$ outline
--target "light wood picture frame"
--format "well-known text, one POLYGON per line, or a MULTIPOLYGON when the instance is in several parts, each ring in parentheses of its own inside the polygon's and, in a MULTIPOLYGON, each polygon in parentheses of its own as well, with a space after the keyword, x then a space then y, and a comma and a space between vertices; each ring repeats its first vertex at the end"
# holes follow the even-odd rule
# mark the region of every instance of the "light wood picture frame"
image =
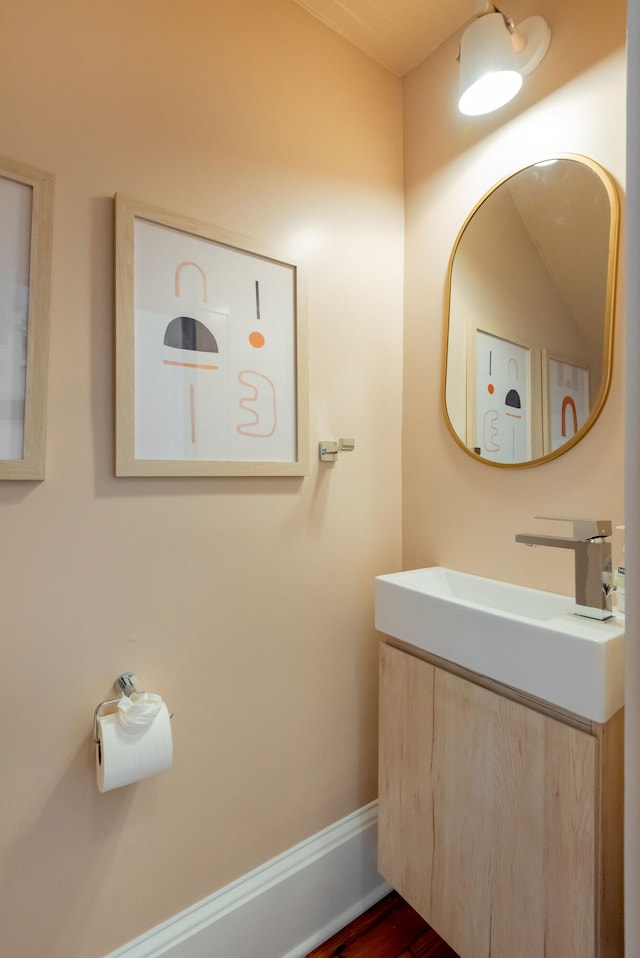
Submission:
POLYGON ((588 420, 590 413, 590 375, 588 366, 585 361, 543 349, 542 353, 543 387, 543 407, 545 454, 553 452, 573 440, 588 420))
POLYGON ((210 224, 164 210, 119 193, 115 196, 116 368, 116 476, 304 476, 308 470, 306 336, 299 264, 254 241, 210 224))
POLYGON ((476 455, 493 464, 508 464, 525 460, 531 455, 532 437, 532 391, 534 358, 532 349, 525 343, 513 338, 509 339, 479 327, 475 322, 468 324, 467 372, 467 434, 476 455))
POLYGON ((53 223, 54 175, 0 156, 0 480, 43 480, 45 473, 47 378, 53 223))

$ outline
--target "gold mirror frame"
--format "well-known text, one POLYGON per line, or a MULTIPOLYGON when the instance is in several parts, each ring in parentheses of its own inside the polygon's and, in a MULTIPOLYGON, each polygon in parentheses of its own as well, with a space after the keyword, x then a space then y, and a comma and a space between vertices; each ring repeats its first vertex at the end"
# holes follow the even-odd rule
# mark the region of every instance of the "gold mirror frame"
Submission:
MULTIPOLYGON (((603 409, 611 384, 613 353, 615 296, 619 227, 619 204, 618 195, 611 177, 599 164, 587 157, 577 154, 559 153, 525 165, 505 176, 485 193, 466 218, 458 234, 450 256, 447 273, 443 346, 441 402, 446 424, 456 443, 474 460, 499 468, 525 468, 551 461, 568 451, 580 441, 592 427, 603 409), (455 428, 447 404, 447 393, 451 339, 452 335, 451 308, 455 258, 466 229, 480 208, 501 186, 523 172, 559 160, 570 160, 587 167, 597 175, 606 192, 609 204, 609 219, 604 307, 602 342, 602 372, 598 390, 589 406, 589 412, 583 424, 559 447, 530 458, 512 462, 500 462, 484 456, 468 445, 455 428)), ((468 345, 463 345, 464 386, 466 393, 462 401, 466 410, 465 425, 469 418, 468 394, 476 385, 468 382, 467 365, 470 351, 468 345)), ((542 413, 548 403, 546 375, 541 367, 542 379, 539 384, 542 413)), ((547 416, 543 415, 544 444, 548 443, 547 416)))

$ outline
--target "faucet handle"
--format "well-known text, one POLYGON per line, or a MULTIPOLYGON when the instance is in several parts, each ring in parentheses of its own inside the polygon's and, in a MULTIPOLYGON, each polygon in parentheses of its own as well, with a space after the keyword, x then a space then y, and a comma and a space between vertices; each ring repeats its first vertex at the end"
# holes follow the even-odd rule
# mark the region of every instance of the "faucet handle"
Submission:
POLYGON ((585 540, 610 536, 612 535, 612 524, 611 520, 592 519, 582 519, 573 517, 561 516, 539 516, 533 517, 538 519, 571 522, 573 527, 573 537, 578 540, 585 540))

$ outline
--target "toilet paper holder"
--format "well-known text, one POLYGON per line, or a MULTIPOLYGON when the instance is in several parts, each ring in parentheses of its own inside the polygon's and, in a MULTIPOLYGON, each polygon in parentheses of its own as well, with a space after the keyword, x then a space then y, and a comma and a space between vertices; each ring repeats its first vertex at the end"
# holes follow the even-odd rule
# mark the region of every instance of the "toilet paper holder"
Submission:
MULTIPOLYGON (((96 708, 94 714, 94 742, 99 745, 98 722, 102 709, 108 706, 117 704, 123 696, 130 697, 133 695, 144 694, 137 690, 135 684, 138 680, 134 674, 128 672, 120 675, 114 682, 114 689, 122 693, 116 698, 103 701, 96 708)), ((174 713, 170 713, 171 719, 174 713)))

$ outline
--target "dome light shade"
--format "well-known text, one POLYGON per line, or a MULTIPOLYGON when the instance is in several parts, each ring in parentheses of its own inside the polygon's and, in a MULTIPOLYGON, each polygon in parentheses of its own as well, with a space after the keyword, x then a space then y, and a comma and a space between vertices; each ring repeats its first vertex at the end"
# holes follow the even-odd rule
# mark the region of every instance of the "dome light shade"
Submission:
POLYGON ((479 16, 467 28, 461 37, 460 56, 460 88, 459 109, 463 114, 475 116, 490 112, 504 105, 518 93, 522 84, 522 77, 533 70, 543 58, 550 43, 550 29, 542 17, 533 17, 524 21, 519 29, 514 29, 511 21, 507 21, 501 12, 496 11, 479 16))
POLYGON ((459 100, 459 111, 466 115, 473 116, 485 114, 496 110, 511 100, 518 92, 522 85, 522 77, 517 71, 509 70, 503 70, 486 73, 465 89, 459 100))

